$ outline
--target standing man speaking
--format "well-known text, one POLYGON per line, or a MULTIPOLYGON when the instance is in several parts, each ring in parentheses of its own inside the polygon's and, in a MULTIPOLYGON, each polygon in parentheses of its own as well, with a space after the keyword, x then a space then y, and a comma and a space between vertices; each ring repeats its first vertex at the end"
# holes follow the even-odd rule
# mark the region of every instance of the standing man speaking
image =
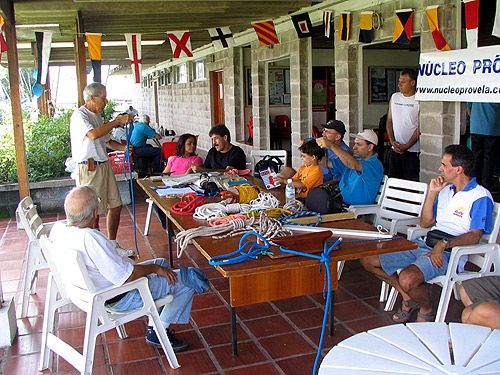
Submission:
POLYGON ((122 115, 109 122, 104 123, 101 113, 107 104, 106 87, 100 83, 95 82, 88 85, 83 92, 85 104, 76 110, 71 117, 70 128, 72 158, 78 164, 76 186, 92 186, 96 191, 100 200, 99 207, 99 214, 107 213, 107 226, 108 238, 113 241, 118 252, 123 256, 132 256, 134 251, 121 248, 116 241, 122 204, 115 177, 109 164, 106 147, 115 150, 124 151, 127 147, 111 139, 110 133, 113 128, 122 127, 133 119, 128 115, 122 115))
POLYGON ((419 141, 420 130, 419 129, 419 103, 415 100, 417 73, 412 69, 403 69, 400 74, 399 81, 399 92, 394 93, 391 97, 389 107, 387 121, 387 131, 392 148, 390 155, 388 176, 397 178, 418 181, 420 168, 419 157, 420 148, 419 141))

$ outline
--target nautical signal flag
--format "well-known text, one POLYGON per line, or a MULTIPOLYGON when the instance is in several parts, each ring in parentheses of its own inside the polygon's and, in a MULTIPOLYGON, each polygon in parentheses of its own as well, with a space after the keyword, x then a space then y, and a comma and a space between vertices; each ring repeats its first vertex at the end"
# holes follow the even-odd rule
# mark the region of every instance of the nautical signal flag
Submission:
POLYGON ((209 28, 208 31, 212 41, 213 46, 217 50, 228 48, 234 46, 234 41, 233 36, 229 28, 230 27, 218 27, 214 28, 209 28))
POLYGON ((140 83, 141 81, 142 62, 141 57, 142 53, 141 44, 141 34, 126 33, 125 36, 130 62, 135 83, 140 83))
POLYGON ((37 53, 37 61, 38 69, 37 76, 36 80, 38 84, 45 85, 47 77, 49 61, 51 49, 51 44, 53 31, 46 31, 44 32, 35 32, 36 45, 37 53))
POLYGON ((394 27, 394 31, 392 43, 403 44, 410 44, 411 39, 412 35, 413 17, 413 9, 402 9, 396 11, 395 18, 394 27))
POLYGON ((426 8, 426 14, 428 22, 429 28, 431 32, 437 49, 443 51, 449 51, 450 48, 440 31, 439 26, 438 13, 439 5, 433 5, 435 6, 430 6, 426 8))
POLYGON ((88 50, 92 65, 94 75, 93 82, 101 82, 101 72, 102 50, 101 45, 102 33, 85 33, 85 37, 88 45, 88 50))
POLYGON ((339 16, 338 32, 338 36, 339 40, 341 40, 345 41, 349 40, 351 23, 351 14, 352 13, 349 12, 345 13, 341 13, 339 16))
POLYGON ((323 23, 326 37, 330 38, 331 20, 332 11, 327 11, 327 10, 323 12, 323 23))
POLYGON ((374 35, 373 26, 373 11, 366 11, 360 13, 360 23, 359 42, 364 43, 371 43, 373 39, 374 35))
POLYGON ((299 14, 290 16, 299 38, 304 38, 311 37, 312 35, 312 24, 310 19, 308 13, 303 13, 299 14))
POLYGON ((267 20, 260 22, 253 22, 252 25, 256 33, 260 43, 260 45, 272 45, 279 44, 279 40, 276 32, 274 22, 271 20, 267 20))
POLYGON ((500 0, 497 0, 496 7, 496 13, 493 27, 492 34, 492 35, 500 38, 500 0))
POLYGON ((466 37, 467 39, 467 48, 477 48, 478 34, 479 12, 479 0, 463 0, 465 8, 466 37))
POLYGON ((7 51, 7 46, 4 33, 5 22, 4 18, 0 15, 0 60, 1 62, 1 57, 3 52, 7 51))
POLYGON ((170 41, 171 48, 173 53, 173 58, 189 57, 193 56, 191 49, 190 36, 190 31, 171 31, 166 33, 170 41))

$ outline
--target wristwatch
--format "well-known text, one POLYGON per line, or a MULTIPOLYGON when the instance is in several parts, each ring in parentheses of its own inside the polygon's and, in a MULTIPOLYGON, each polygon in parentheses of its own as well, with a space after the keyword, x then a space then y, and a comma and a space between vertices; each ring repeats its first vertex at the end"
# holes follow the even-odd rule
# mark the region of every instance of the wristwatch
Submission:
POLYGON ((441 241, 444 243, 445 247, 446 250, 449 246, 449 242, 448 238, 444 237, 441 241))

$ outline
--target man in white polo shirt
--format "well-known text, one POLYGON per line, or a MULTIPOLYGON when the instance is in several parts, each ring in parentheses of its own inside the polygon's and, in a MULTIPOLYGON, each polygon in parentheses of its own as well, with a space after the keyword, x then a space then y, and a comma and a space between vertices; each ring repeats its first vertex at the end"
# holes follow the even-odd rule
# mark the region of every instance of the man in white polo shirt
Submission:
POLYGON ((97 193, 100 200, 99 211, 100 215, 107 212, 107 225, 108 237, 116 246, 118 252, 124 256, 132 256, 134 251, 121 248, 116 241, 122 204, 115 177, 109 164, 106 147, 115 150, 125 151, 126 146, 111 139, 110 133, 113 128, 122 127, 133 119, 131 115, 122 115, 109 122, 104 123, 101 113, 106 105, 107 101, 106 94, 106 87, 100 83, 95 82, 88 85, 83 92, 85 104, 73 112, 71 117, 70 128, 72 158, 78 164, 76 185, 81 186, 93 186, 97 193))
MULTIPOLYGON (((409 320, 414 310, 419 306, 417 321, 434 321, 433 306, 426 281, 446 273, 450 256, 450 249, 456 246, 477 244, 484 233, 491 233, 493 202, 490 192, 476 183, 476 179, 471 177, 474 157, 472 153, 467 147, 459 145, 449 145, 445 149, 439 170, 442 175, 431 180, 423 208, 420 225, 425 228, 431 227, 442 232, 439 239, 433 244, 429 241, 432 236, 428 234, 425 242, 421 239, 417 240, 419 249, 370 257, 362 259, 362 264, 368 271, 397 289, 403 297, 403 303, 398 312, 393 315, 393 320, 401 323, 409 320), (396 271, 403 269, 398 276, 396 271)), ((459 267, 464 267, 465 258, 459 267)))

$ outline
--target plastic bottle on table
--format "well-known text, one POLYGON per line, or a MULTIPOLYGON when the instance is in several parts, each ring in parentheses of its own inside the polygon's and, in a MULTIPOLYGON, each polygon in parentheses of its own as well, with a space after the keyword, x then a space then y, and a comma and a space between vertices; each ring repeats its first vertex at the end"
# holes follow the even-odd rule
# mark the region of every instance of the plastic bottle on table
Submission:
POLYGON ((292 179, 288 179, 287 182, 285 189, 285 193, 286 203, 293 202, 291 201, 295 200, 295 187, 294 187, 292 179))

